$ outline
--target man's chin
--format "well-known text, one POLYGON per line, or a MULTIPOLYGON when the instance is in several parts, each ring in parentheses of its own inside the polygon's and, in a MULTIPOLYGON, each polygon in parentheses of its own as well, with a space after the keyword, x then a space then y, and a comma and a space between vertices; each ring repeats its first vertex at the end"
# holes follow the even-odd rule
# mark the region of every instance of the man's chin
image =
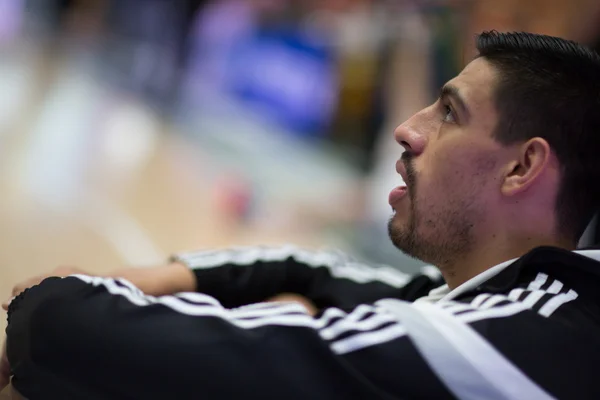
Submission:
POLYGON ((406 231, 410 229, 410 219, 408 214, 404 212, 394 212, 390 218, 388 222, 388 228, 395 231, 406 231))
POLYGON ((391 240, 396 247, 404 247, 403 245, 411 235, 409 231, 410 231, 408 221, 404 220, 401 215, 399 215, 396 213, 389 219, 388 224, 388 233, 391 240))
POLYGON ((418 258, 417 251, 416 252, 417 246, 416 240, 415 227, 411 226, 411 221, 407 220, 397 213, 392 216, 388 222, 388 232, 390 239, 395 247, 410 257, 418 258))

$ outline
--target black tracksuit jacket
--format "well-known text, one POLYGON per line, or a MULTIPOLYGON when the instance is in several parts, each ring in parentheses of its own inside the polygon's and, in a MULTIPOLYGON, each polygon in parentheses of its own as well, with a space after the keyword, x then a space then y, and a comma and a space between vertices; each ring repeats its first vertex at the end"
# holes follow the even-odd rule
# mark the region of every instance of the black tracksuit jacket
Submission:
POLYGON ((257 247, 187 253, 174 257, 195 271, 199 292, 159 297, 147 296, 126 280, 76 275, 64 278, 49 278, 20 295, 10 304, 7 343, 15 388, 29 399, 141 399, 242 399, 313 400, 362 399, 377 400, 408 399, 600 399, 600 261, 600 250, 573 252, 542 246, 519 258, 494 267, 450 292, 432 266, 411 278, 390 267, 369 267, 338 253, 310 252, 290 246, 275 248, 257 247), (311 299, 321 310, 314 318, 296 303, 259 303, 279 293, 298 293, 311 299))

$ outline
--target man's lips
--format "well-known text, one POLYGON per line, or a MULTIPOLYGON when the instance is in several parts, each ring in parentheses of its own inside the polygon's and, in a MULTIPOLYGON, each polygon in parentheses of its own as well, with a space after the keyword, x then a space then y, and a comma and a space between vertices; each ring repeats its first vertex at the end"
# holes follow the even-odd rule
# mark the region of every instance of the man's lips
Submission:
POLYGON ((407 173, 406 168, 402 160, 398 160, 396 163, 396 169, 397 173, 401 176, 405 184, 407 184, 407 173))
POLYGON ((389 204, 392 206, 404 197, 408 192, 407 187, 405 186, 400 186, 395 188, 390 192, 389 197, 389 204))
POLYGON ((390 192, 389 199, 389 204, 393 206, 397 202, 403 198, 408 192, 407 182, 407 175, 408 177, 407 171, 405 165, 400 158, 396 163, 396 169, 397 173, 401 176, 404 182, 404 185, 399 186, 395 188, 390 192))

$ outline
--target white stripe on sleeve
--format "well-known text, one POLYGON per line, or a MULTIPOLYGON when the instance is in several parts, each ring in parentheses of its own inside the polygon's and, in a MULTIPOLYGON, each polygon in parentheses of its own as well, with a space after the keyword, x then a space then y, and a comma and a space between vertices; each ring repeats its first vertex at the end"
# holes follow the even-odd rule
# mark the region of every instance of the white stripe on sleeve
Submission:
POLYGON ((545 284, 548 278, 548 275, 544 273, 538 273, 535 279, 529 284, 528 289, 531 290, 539 290, 543 284, 545 284))
MULTIPOLYGON (((311 251, 288 245, 279 247, 241 247, 218 250, 212 250, 178 254, 171 260, 182 262, 192 269, 207 269, 220 267, 227 264, 243 266, 259 262, 281 262, 289 258, 293 258, 297 261, 313 268, 320 267, 328 268, 332 276, 339 278, 345 278, 360 283, 379 281, 393 287, 402 287, 411 279, 411 275, 406 274, 395 268, 386 265, 370 266, 357 262, 348 256, 341 253, 321 251, 311 251)), ((438 279, 442 275, 432 267, 425 267, 422 272, 433 279, 438 279)))
POLYGON ((491 294, 485 293, 477 296, 471 303, 471 304, 473 307, 477 307, 481 306, 481 304, 491 297, 491 294))
POLYGON ((574 290, 570 290, 566 293, 559 294, 549 300, 540 308, 539 313, 544 316, 549 317, 553 313, 561 306, 564 304, 574 300, 579 296, 574 290))

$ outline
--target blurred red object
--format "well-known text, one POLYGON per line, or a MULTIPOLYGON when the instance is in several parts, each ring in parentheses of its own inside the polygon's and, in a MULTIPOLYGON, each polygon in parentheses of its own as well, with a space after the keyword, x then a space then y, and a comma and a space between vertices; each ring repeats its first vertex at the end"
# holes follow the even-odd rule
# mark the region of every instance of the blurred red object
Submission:
POLYGON ((216 199, 216 206, 226 217, 240 223, 246 222, 250 216, 252 208, 252 187, 244 178, 239 175, 233 174, 229 174, 218 178, 215 189, 216 199))

